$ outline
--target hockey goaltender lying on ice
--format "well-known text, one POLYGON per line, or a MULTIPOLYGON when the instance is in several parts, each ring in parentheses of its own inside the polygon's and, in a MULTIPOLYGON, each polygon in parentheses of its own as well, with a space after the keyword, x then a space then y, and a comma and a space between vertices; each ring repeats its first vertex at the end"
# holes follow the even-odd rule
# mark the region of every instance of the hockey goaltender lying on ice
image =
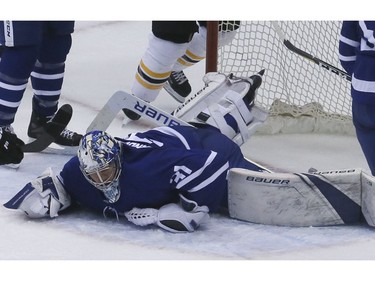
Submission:
POLYGON ((209 213, 225 211, 230 217, 254 223, 287 226, 322 226, 358 223, 364 218, 369 225, 375 226, 375 178, 358 169, 308 173, 275 173, 243 157, 239 146, 246 141, 268 115, 254 104, 254 99, 264 71, 245 79, 210 72, 203 78, 207 86, 169 115, 163 111, 125 92, 117 92, 107 103, 89 127, 89 132, 81 141, 77 156, 73 157, 57 175, 49 168, 39 177, 29 183, 3 206, 10 209, 18 209, 31 218, 56 217, 63 214, 64 210, 77 203, 84 207, 101 212, 106 216, 111 214, 140 226, 155 225, 172 232, 193 232, 209 218, 209 213), (134 111, 158 127, 142 133, 134 133, 123 139, 111 137, 104 131, 122 107, 134 111))

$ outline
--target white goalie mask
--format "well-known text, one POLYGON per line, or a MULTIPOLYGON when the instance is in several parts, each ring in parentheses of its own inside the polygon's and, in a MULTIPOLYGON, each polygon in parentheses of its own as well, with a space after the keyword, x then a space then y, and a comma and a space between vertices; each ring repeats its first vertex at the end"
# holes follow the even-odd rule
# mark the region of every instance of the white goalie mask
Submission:
POLYGON ((89 182, 103 193, 110 203, 116 202, 119 198, 120 194, 119 182, 119 177, 121 173, 121 147, 118 141, 105 132, 103 131, 93 131, 88 133, 81 139, 78 150, 78 157, 82 173, 89 182))

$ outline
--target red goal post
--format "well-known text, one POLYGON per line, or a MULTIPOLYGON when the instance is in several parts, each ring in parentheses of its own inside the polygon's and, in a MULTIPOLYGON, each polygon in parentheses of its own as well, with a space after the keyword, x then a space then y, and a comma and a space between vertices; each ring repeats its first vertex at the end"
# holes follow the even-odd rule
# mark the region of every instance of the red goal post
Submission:
POLYGON ((217 70, 218 48, 218 42, 219 22, 217 21, 209 21, 207 22, 207 26, 206 51, 206 73, 209 72, 216 72, 217 70))
POLYGON ((228 74, 232 73, 238 76, 248 77, 262 69, 266 69, 263 82, 256 100, 257 104, 269 111, 269 117, 262 130, 266 133, 287 133, 314 132, 354 134, 351 116, 350 82, 337 73, 341 68, 338 56, 338 47, 341 25, 341 21, 241 21, 240 27, 233 32, 236 32, 234 39, 227 45, 220 46, 220 32, 229 32, 224 29, 230 25, 226 20, 221 27, 222 22, 207 22, 207 43, 206 72, 216 71, 228 74), (285 45, 285 41, 275 29, 275 23, 288 41, 296 49, 315 57, 324 62, 336 71, 330 71, 308 58, 304 57, 285 45))

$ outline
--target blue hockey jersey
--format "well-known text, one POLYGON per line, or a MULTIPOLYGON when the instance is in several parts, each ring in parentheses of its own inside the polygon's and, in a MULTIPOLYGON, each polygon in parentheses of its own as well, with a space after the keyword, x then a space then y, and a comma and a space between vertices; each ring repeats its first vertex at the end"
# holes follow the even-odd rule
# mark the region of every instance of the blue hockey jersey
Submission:
POLYGON ((355 100, 359 102, 375 104, 375 33, 375 21, 344 21, 342 26, 339 45, 339 56, 341 64, 348 74, 352 76, 352 87, 351 91, 353 100, 355 100))
POLYGON ((118 139, 122 146, 122 170, 119 180, 121 192, 119 200, 113 204, 106 201, 102 193, 88 182, 83 175, 79 167, 79 162, 77 157, 72 158, 64 167, 60 174, 66 191, 70 194, 72 201, 90 209, 102 212, 109 210, 121 214, 135 207, 142 208, 159 208, 166 204, 179 201, 179 193, 201 205, 207 205, 212 213, 223 207, 227 207, 227 186, 226 175, 229 168, 236 167, 245 168, 260 171, 259 167, 245 160, 239 147, 231 140, 214 129, 210 128, 197 129, 192 127, 176 126, 172 127, 160 127, 141 133, 130 134, 126 139, 118 139))

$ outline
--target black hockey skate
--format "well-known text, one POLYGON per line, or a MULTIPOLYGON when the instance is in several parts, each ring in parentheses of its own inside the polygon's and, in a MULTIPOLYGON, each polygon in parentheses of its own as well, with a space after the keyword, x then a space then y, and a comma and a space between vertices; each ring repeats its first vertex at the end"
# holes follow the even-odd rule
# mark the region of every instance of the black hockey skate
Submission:
MULTIPOLYGON (((38 116, 36 112, 33 109, 28 129, 28 136, 31 138, 35 138, 37 139, 43 132, 47 123, 49 122, 51 118, 46 117, 38 116)), ((64 146, 78 146, 80 141, 82 137, 82 135, 75 132, 69 130, 65 128, 62 132, 61 132, 59 137, 55 139, 54 143, 64 146)))
POLYGON ((257 93, 258 88, 261 86, 262 82, 262 77, 265 71, 265 69, 262 70, 258 72, 258 73, 251 76, 247 79, 246 79, 251 85, 248 91, 244 97, 243 98, 244 103, 248 106, 250 110, 253 105, 254 105, 254 101, 257 93))
POLYGON ((188 80, 183 71, 175 72, 173 70, 170 76, 164 86, 164 89, 175 99, 179 102, 181 103, 185 102, 185 98, 190 94, 192 89, 188 80))

